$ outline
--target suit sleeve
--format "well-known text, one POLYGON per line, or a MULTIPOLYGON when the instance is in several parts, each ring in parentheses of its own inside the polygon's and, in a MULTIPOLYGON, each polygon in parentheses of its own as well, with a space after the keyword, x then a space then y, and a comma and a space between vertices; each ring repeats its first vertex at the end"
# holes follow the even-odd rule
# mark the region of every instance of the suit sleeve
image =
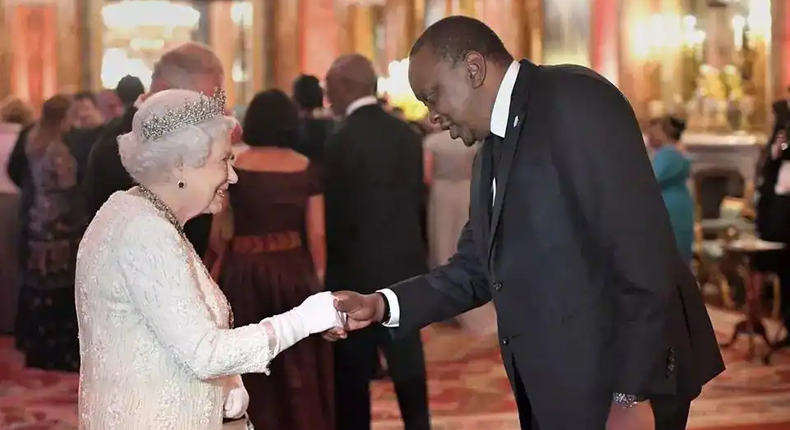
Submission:
POLYGON ((82 185, 82 189, 84 197, 85 212, 88 223, 114 192, 126 190, 134 186, 134 183, 122 164, 117 145, 117 138, 120 131, 107 127, 89 153, 88 158, 88 163, 82 185))
POLYGON ((555 163, 566 163, 564 175, 569 175, 588 231, 592 234, 607 263, 607 288, 611 288, 616 316, 615 355, 611 364, 617 371, 613 388, 618 393, 645 395, 650 393, 651 378, 664 363, 666 344, 667 311, 676 287, 672 267, 678 257, 668 216, 644 146, 635 114, 622 94, 613 86, 598 76, 580 73, 567 76, 556 88, 553 109, 553 126, 556 139, 555 163))
MULTIPOLYGON (((397 305, 400 309, 397 333, 410 333, 436 321, 442 321, 483 305, 492 300, 486 276, 473 239, 471 226, 468 221, 461 233, 455 254, 446 264, 435 268, 427 274, 403 281, 391 287, 397 297, 397 305)), ((390 300, 390 308, 394 306, 390 300)))
POLYGON ((328 140, 325 148, 324 159, 324 180, 325 216, 327 239, 327 255, 336 257, 341 250, 343 237, 349 238, 346 226, 348 220, 344 213, 344 208, 348 206, 345 179, 348 168, 342 146, 342 136, 336 132, 328 140))
POLYGON ((7 167, 6 167, 9 178, 14 182, 16 186, 21 188, 23 185, 24 179, 28 171, 28 162, 25 150, 25 144, 26 138, 31 128, 31 125, 21 130, 17 137, 8 161, 7 167))

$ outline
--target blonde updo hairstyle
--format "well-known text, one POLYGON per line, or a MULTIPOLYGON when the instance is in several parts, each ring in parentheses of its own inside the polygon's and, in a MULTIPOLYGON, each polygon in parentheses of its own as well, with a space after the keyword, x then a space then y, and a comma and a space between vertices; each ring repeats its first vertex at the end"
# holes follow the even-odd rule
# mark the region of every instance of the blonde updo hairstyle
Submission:
POLYGON ((198 100, 202 94, 192 91, 179 89, 163 90, 152 95, 140 106, 133 119, 132 131, 118 137, 118 149, 123 166, 135 182, 145 185, 166 183, 174 181, 178 168, 201 168, 210 154, 212 144, 215 140, 225 136, 238 125, 234 117, 218 116, 195 125, 185 125, 178 129, 152 140, 147 140, 143 135, 143 123, 151 117, 164 115, 167 111, 180 108, 184 103, 198 100))
POLYGON ((20 98, 15 96, 8 96, 0 102, 0 122, 18 124, 24 126, 30 125, 34 120, 34 115, 32 110, 29 105, 20 98))

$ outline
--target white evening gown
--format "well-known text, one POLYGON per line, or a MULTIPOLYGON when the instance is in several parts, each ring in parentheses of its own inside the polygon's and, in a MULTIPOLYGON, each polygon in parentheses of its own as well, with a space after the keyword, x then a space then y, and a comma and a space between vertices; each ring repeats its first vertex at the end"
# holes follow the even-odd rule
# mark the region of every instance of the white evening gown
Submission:
MULTIPOLYGON (((471 175, 474 158, 479 146, 467 147, 459 140, 453 140, 447 131, 430 134, 425 140, 425 150, 432 154, 432 180, 428 203, 428 230, 429 252, 431 268, 446 263, 455 252, 459 236, 468 219, 469 213, 471 175)), ((483 335, 496 332, 496 315, 492 302, 465 313, 456 318, 460 325, 471 333, 483 335)))
POLYGON ((241 384, 239 373, 266 372, 268 364, 279 347, 275 329, 269 321, 229 330, 229 308, 223 294, 209 276, 192 247, 158 211, 144 198, 124 192, 116 192, 101 208, 87 230, 79 248, 76 272, 76 293, 81 359, 79 401, 79 430, 218 430, 222 427, 223 409, 226 392, 232 384, 241 384))

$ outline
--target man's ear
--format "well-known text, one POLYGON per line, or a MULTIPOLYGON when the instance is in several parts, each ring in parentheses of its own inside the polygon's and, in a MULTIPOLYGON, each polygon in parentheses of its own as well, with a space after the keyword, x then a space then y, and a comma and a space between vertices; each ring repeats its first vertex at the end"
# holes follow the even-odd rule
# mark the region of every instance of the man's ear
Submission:
POLYGON ((464 61, 466 65, 468 75, 473 88, 477 89, 483 85, 487 71, 485 59, 479 52, 470 52, 465 55, 464 61))

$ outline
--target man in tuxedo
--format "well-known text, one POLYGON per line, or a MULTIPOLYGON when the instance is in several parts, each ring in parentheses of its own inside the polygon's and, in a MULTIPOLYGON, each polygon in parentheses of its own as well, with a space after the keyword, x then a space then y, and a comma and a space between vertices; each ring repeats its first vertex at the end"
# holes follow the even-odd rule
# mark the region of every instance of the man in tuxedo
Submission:
MULTIPOLYGON (((406 123, 384 111, 376 98, 377 77, 369 60, 359 55, 347 55, 336 59, 326 77, 327 96, 336 115, 344 118, 327 143, 324 156, 327 251, 326 285, 329 290, 352 288, 361 293, 371 293, 381 286, 427 272, 427 252, 421 237, 420 222, 422 200, 424 196, 421 140, 406 123)), ((379 348, 383 351, 395 389, 406 430, 425 430, 430 429, 424 356, 419 331, 413 330, 393 342, 381 326, 373 326, 350 335, 348 339, 335 345, 336 387, 336 428, 346 430, 366 430, 371 428, 371 403, 369 383, 375 376, 379 363, 379 348)))
MULTIPOLYGON (((635 115, 624 96, 608 81, 581 65, 538 66, 526 60, 515 62, 491 28, 473 18, 452 16, 432 24, 415 43, 410 54, 409 80, 415 95, 428 106, 430 119, 467 144, 485 141, 474 162, 469 220, 460 237, 456 255, 445 265, 370 295, 338 291, 338 308, 348 313, 348 331, 379 322, 393 329, 396 337, 475 308, 493 299, 497 308, 501 354, 514 392, 523 429, 575 430, 604 428, 684 430, 691 400, 699 394, 702 386, 725 369, 696 281, 678 254, 668 217, 646 153, 635 115)), ((345 331, 326 332, 326 338, 344 337, 345 331)))
MULTIPOLYGON (((83 194, 87 221, 89 222, 100 208, 114 192, 128 189, 134 186, 134 182, 122 165, 118 151, 117 137, 132 130, 132 122, 137 109, 134 105, 128 106, 124 114, 110 122, 90 153, 87 170, 83 184, 83 194)), ((213 94, 216 89, 224 86, 224 72, 219 59, 210 47, 194 42, 188 42, 172 49, 164 54, 155 66, 150 90, 150 94, 167 89, 184 89, 202 92, 209 95, 213 94)), ((211 215, 202 215, 188 222, 185 226, 186 235, 199 255, 203 256, 207 248, 211 223, 211 215)))

